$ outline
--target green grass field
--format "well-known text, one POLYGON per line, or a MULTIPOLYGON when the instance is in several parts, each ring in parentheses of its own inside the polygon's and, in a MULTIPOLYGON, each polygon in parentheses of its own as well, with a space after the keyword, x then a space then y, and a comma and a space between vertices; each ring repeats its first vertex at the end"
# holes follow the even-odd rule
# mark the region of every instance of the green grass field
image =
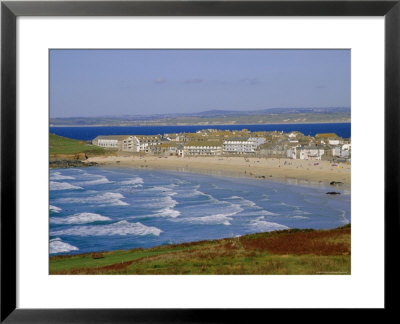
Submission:
POLYGON ((75 154, 84 153, 88 155, 101 155, 105 153, 104 149, 100 147, 88 144, 86 142, 67 138, 59 136, 54 134, 49 134, 50 152, 51 155, 60 154, 75 154))
POLYGON ((351 268, 351 225, 346 226, 331 230, 299 230, 295 229, 247 235, 239 237, 162 246, 146 249, 138 249, 93 253, 68 256, 63 255, 50 257, 50 274, 196 274, 340 274, 350 274, 351 268))

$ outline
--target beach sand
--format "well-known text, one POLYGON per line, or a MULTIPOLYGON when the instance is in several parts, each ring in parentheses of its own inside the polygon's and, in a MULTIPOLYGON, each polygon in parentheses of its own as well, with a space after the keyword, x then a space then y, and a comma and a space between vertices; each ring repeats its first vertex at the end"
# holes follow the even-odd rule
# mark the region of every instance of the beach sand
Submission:
POLYGON ((89 158, 86 162, 95 162, 102 166, 110 167, 162 169, 178 171, 194 172, 218 175, 236 176, 276 180, 287 180, 299 182, 311 182, 324 183, 328 184, 333 181, 340 182, 350 186, 351 178, 351 167, 350 163, 333 163, 323 160, 319 161, 309 160, 298 160, 271 158, 265 158, 225 157, 221 156, 205 157, 182 157, 170 156, 166 157, 150 156, 145 156, 141 157, 137 156, 122 155, 120 156, 101 156, 89 158))

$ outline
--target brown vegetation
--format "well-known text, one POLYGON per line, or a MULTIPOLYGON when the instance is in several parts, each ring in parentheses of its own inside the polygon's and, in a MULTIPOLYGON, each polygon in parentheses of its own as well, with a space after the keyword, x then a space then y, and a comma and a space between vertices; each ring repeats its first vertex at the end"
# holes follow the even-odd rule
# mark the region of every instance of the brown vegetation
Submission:
POLYGON ((104 258, 104 254, 102 253, 95 252, 91 254, 92 259, 99 259, 104 258))
POLYGON ((109 273, 120 272, 127 269, 134 261, 133 259, 132 261, 122 262, 100 267, 90 268, 81 268, 73 269, 67 272, 62 272, 56 274, 105 274, 109 272, 109 273))
POLYGON ((350 228, 347 228, 340 231, 339 230, 323 231, 297 232, 293 232, 287 231, 287 233, 270 237, 260 237, 252 238, 242 237, 240 240, 244 248, 248 250, 264 250, 274 254, 290 254, 301 255, 305 254, 324 255, 337 255, 350 254, 350 245, 346 242, 338 241, 337 239, 345 234, 350 234, 350 228))

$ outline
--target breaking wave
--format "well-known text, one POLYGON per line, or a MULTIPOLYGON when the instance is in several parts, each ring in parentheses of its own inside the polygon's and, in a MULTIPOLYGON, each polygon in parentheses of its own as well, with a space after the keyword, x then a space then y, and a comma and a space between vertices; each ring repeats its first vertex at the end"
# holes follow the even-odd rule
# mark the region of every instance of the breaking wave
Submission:
POLYGON ((271 231, 288 229, 290 228, 284 225, 272 222, 265 221, 264 218, 265 217, 260 217, 257 219, 252 221, 250 224, 254 229, 255 227, 257 231, 263 231, 267 232, 271 231))
POLYGON ((75 177, 62 175, 61 172, 55 172, 50 174, 50 179, 53 180, 71 180, 75 179, 75 177))
POLYGON ((232 196, 226 199, 233 200, 238 200, 234 203, 239 203, 241 205, 246 207, 250 207, 259 209, 263 209, 257 205, 257 204, 250 200, 248 200, 242 197, 238 196, 232 196))
POLYGON ((194 224, 216 224, 231 225, 230 221, 232 220, 231 216, 234 216, 244 210, 238 205, 232 204, 231 205, 232 210, 230 212, 224 213, 215 214, 206 216, 194 217, 188 217, 180 219, 180 221, 184 222, 188 222, 194 224))
POLYGON ((179 216, 181 213, 177 210, 170 208, 165 208, 160 210, 153 216, 170 217, 175 218, 179 216))
POLYGON ((125 185, 129 185, 140 186, 144 183, 142 178, 140 177, 136 177, 134 178, 133 178, 123 181, 120 182, 120 184, 125 185))
POLYGON ((215 215, 206 216, 198 217, 190 217, 182 219, 182 221, 191 223, 192 224, 216 224, 231 225, 230 221, 233 219, 228 216, 232 216, 229 214, 217 214, 215 215))
POLYGON ((252 201, 239 196, 232 196, 228 198, 225 199, 231 200, 235 200, 235 204, 239 204, 241 207, 246 208, 252 208, 257 210, 248 213, 254 216, 256 215, 267 216, 273 216, 278 215, 278 214, 268 211, 259 206, 254 202, 252 201))
POLYGON ((128 235, 141 236, 150 235, 159 236, 162 230, 155 227, 146 226, 139 222, 134 223, 130 223, 124 220, 116 223, 105 225, 98 225, 76 226, 63 230, 51 232, 51 236, 60 236, 64 235, 71 236, 124 236, 128 235))
POLYGON ((311 219, 308 217, 304 216, 300 216, 296 215, 298 216, 293 216, 290 218, 297 219, 311 219))
POLYGON ((87 186, 96 185, 110 183, 112 182, 106 177, 101 175, 90 175, 89 178, 94 178, 91 180, 77 182, 78 185, 87 186))
POLYGON ((59 217, 54 217, 50 218, 50 222, 56 224, 83 224, 90 223, 98 221, 107 221, 112 220, 108 217, 104 216, 94 213, 79 213, 70 216, 61 218, 59 217))
POLYGON ((49 207, 50 212, 57 213, 59 213, 62 209, 58 207, 51 205, 49 207))
POLYGON ((97 204, 100 206, 125 206, 129 205, 129 204, 121 200, 125 198, 122 194, 118 193, 106 192, 95 196, 83 197, 78 197, 64 198, 58 199, 59 202, 67 204, 97 204))
POLYGON ((345 224, 349 224, 350 222, 346 217, 346 212, 345 210, 341 210, 340 218, 341 218, 343 223, 345 224))
POLYGON ((55 238, 50 240, 50 245, 49 243, 50 249, 50 254, 54 254, 58 253, 75 251, 79 250, 78 248, 65 242, 64 242, 59 238, 55 238))
POLYGON ((171 185, 161 186, 155 186, 147 189, 147 191, 156 191, 169 192, 174 190, 171 187, 175 186, 172 183, 171 185))
POLYGON ((50 181, 50 190, 54 190, 52 191, 59 190, 68 190, 83 189, 82 187, 76 186, 66 182, 60 182, 50 181))

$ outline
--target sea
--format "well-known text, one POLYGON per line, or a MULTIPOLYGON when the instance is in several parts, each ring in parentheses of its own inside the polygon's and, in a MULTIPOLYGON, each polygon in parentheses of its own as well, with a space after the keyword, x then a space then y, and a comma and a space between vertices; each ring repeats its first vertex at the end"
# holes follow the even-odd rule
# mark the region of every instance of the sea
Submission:
POLYGON ((298 131, 306 135, 314 136, 319 133, 334 133, 343 138, 351 138, 351 123, 320 123, 318 124, 294 124, 242 125, 204 125, 182 126, 115 126, 71 127, 50 127, 50 133, 65 137, 81 140, 91 140, 100 135, 152 135, 170 133, 191 132, 195 132, 199 130, 208 128, 226 130, 238 130, 247 129, 253 132, 260 131, 281 131, 285 132, 298 131))
MULTIPOLYGON (((335 191, 340 191, 341 195, 331 195, 325 194, 333 188, 322 184, 308 184, 233 177, 185 172, 141 169, 105 168, 92 167, 88 168, 50 169, 50 255, 56 255, 138 248, 145 248, 160 245, 229 237, 235 237, 251 233, 298 228, 329 229, 344 225, 351 222, 350 188, 345 187, 335 187, 335 191)), ((89 131, 93 128, 84 128, 89 131)))

